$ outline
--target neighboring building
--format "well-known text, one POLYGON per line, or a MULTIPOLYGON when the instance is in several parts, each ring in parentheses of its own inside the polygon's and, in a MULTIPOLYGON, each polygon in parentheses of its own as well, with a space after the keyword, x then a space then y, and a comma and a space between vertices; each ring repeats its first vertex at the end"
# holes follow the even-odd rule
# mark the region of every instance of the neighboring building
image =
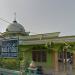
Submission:
MULTIPOLYGON (((13 38, 17 38, 19 41, 19 53, 20 61, 23 60, 24 60, 25 64, 28 63, 32 62, 30 61, 35 61, 36 65, 38 66, 42 66, 45 71, 48 72, 49 72, 49 70, 53 68, 54 69, 56 70, 54 71, 58 71, 58 60, 60 57, 60 52, 64 51, 63 50, 63 48, 65 52, 67 53, 68 51, 71 52, 72 52, 72 49, 75 49, 74 45, 75 41, 75 36, 59 36, 60 32, 47 33, 43 34, 31 35, 29 35, 29 32, 26 32, 23 26, 20 24, 15 20, 14 19, 13 23, 12 23, 6 28, 6 32, 2 33, 2 37, 3 35, 6 39, 13 38), (69 45, 73 47, 74 48, 70 48, 69 47, 70 51, 68 50, 69 49, 64 47, 68 46, 69 45), (66 52, 65 49, 67 49, 67 50, 66 52), (65 44, 66 43, 68 44, 65 44)), ((75 59, 73 59, 74 61, 73 60, 74 64, 73 64, 75 67, 75 59)))

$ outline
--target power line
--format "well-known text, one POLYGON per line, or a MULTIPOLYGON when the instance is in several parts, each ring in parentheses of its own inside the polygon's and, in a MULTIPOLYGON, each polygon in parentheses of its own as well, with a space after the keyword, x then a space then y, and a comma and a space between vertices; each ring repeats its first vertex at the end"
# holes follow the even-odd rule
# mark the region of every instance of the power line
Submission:
MULTIPOLYGON (((11 24, 11 23, 4 19, 0 18, 0 20, 1 20, 7 23, 11 24)), ((38 35, 37 34, 39 33, 31 32, 30 30, 30 33, 38 35)), ((15 21, 16 19, 16 12, 15 14, 15 21)))
POLYGON ((7 23, 12 24, 6 20, 5 20, 1 18, 0 19, 1 20, 7 23))

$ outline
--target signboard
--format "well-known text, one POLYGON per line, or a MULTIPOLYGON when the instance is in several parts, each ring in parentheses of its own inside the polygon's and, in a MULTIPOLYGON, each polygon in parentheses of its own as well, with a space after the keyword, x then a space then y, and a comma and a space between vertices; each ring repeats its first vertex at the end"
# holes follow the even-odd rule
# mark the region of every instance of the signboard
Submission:
POLYGON ((17 57, 18 53, 18 40, 13 40, 15 39, 11 40, 3 40, 2 43, 1 49, 1 53, 0 57, 7 57, 5 58, 10 57, 17 57))

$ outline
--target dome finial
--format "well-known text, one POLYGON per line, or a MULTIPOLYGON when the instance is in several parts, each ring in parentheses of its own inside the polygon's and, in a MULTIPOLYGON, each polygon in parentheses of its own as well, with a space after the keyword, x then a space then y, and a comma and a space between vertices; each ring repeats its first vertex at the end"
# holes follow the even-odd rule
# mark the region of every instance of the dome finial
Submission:
POLYGON ((16 22, 16 12, 14 12, 14 22, 16 22))

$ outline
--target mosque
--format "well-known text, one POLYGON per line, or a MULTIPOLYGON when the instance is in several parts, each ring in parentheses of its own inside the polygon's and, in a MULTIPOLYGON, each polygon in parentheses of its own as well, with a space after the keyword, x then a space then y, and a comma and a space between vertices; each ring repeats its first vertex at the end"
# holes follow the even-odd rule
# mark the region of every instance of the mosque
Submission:
POLYGON ((12 23, 7 26, 9 27, 7 27, 5 32, 1 33, 3 34, 1 35, 7 39, 14 38, 18 38, 19 40, 19 53, 20 61, 24 61, 24 66, 27 62, 28 63, 32 61, 34 61, 37 67, 38 66, 42 66, 43 70, 48 73, 51 68, 55 70, 56 71, 60 70, 59 69, 59 61, 57 60, 63 60, 61 61, 66 63, 68 58, 68 55, 70 59, 72 53, 72 64, 74 69, 75 67, 75 36, 59 36, 60 34, 60 32, 47 33, 34 35, 29 35, 30 32, 26 32, 23 26, 16 21, 16 18, 12 23), (64 60, 65 58, 65 62, 64 60))

